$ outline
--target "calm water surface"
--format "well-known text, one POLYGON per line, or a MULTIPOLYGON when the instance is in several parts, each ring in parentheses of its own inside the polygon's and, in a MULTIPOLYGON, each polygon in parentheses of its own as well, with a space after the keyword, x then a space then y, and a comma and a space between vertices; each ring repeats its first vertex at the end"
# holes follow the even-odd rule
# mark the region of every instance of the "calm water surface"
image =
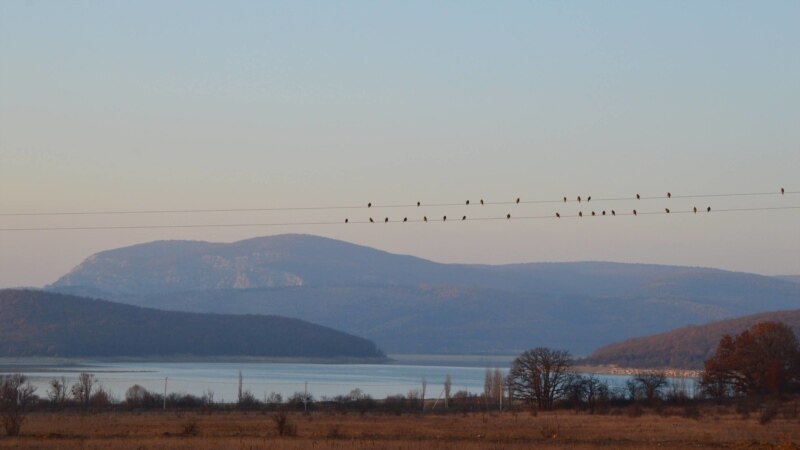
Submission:
MULTIPOLYGON (((308 391, 317 399, 344 394, 358 388, 375 398, 383 398, 389 395, 406 394, 410 391, 420 389, 422 378, 428 380, 426 398, 437 398, 442 393, 445 376, 450 374, 453 384, 452 391, 465 390, 475 393, 482 392, 486 368, 441 365, 385 364, 317 364, 248 362, 244 363, 174 362, 98 362, 80 366, 66 366, 32 367, 23 371, 38 387, 38 395, 45 396, 49 379, 65 376, 70 386, 81 371, 93 373, 103 387, 116 399, 124 399, 125 390, 136 383, 152 391, 163 393, 165 382, 168 393, 187 393, 200 396, 212 390, 216 401, 232 402, 237 398, 239 370, 243 378, 243 388, 250 391, 256 398, 262 399, 271 392, 279 393, 285 398, 296 392, 302 392, 307 384, 308 391)), ((613 387, 622 387, 627 380, 626 376, 602 375, 613 387)), ((507 365, 501 368, 505 374, 507 365)))

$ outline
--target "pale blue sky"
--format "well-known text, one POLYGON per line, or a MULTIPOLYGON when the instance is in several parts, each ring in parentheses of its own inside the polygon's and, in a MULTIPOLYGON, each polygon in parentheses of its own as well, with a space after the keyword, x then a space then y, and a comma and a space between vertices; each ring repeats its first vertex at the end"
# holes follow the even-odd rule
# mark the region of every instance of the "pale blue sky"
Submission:
MULTIPOLYGON (((625 196, 637 192, 657 196, 669 190, 680 194, 800 190, 800 2, 705 1, 497 2, 6 1, 0 2, 0 212, 233 207, 459 201, 466 199, 559 198, 563 195, 625 196)), ((710 266, 763 273, 800 273, 800 212, 796 210, 703 217, 674 216, 600 222, 554 221, 411 225, 385 228, 354 226, 58 232, 0 232, 0 287, 48 283, 95 251, 157 239, 196 239, 224 241, 284 232, 314 233, 447 262, 486 262, 605 260, 710 266)), ((319 213, 47 218, 0 217, 0 228, 23 226, 104 225, 332 220, 369 215, 367 211, 319 213)), ((719 207, 800 205, 800 195, 701 201, 719 207)), ((505 207, 480 212, 455 208, 427 209, 429 216, 505 215, 505 207)), ((527 205, 519 214, 551 214, 555 207, 527 205)), ((656 201, 643 209, 660 210, 664 205, 656 201)), ((413 209, 390 214, 421 215, 413 209)))

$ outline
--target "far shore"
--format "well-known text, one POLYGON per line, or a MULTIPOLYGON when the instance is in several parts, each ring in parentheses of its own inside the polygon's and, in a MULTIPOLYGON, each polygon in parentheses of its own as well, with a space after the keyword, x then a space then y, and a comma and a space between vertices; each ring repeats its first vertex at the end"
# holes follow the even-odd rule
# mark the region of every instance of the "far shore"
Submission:
MULTIPOLYGON (((228 356, 194 356, 190 355, 158 356, 83 357, 75 358, 53 357, 0 357, 0 373, 17 372, 38 372, 47 371, 54 372, 84 370, 96 372, 108 371, 103 368, 103 363, 272 363, 295 364, 376 364, 428 366, 479 367, 507 369, 515 357, 514 355, 401 354, 390 354, 383 358, 327 358, 228 356)), ((654 369, 626 367, 611 365, 586 365, 578 364, 573 367, 576 372, 609 375, 632 376, 654 369)), ((670 368, 658 368, 673 378, 698 378, 701 371, 692 369, 670 368)))

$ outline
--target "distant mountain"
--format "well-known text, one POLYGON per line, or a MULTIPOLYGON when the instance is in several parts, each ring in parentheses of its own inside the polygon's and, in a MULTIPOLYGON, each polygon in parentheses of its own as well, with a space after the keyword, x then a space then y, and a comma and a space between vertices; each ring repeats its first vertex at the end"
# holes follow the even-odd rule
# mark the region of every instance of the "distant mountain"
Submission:
POLYGON ((233 356, 328 358, 359 358, 382 359, 383 355, 372 342, 325 327, 298 320, 281 317, 248 315, 241 316, 162 311, 119 304, 105 301, 39 291, 0 289, 0 357, 36 356, 85 357, 133 356, 233 356))
POLYGON ((762 313, 721 321, 699 326, 688 326, 664 333, 632 339, 602 347, 594 352, 581 363, 597 365, 613 364, 624 367, 653 368, 675 368, 698 369, 703 368, 703 362, 713 354, 721 338, 725 335, 734 335, 759 322, 769 320, 782 322, 792 327, 800 337, 800 309, 795 310, 762 313))
POLYGON ((278 235, 225 244, 189 241, 160 241, 97 253, 49 286, 50 290, 104 298, 115 301, 162 309, 206 312, 276 314, 308 320, 372 339, 388 352, 463 353, 513 353, 539 344, 563 348, 585 355, 603 344, 692 324, 699 324, 755 312, 800 308, 800 284, 771 277, 702 268, 598 262, 513 264, 493 266, 437 263, 316 236, 300 235, 278 235))
POLYGON ((796 283, 800 283, 800 275, 779 275, 779 276, 774 277, 779 279, 796 283))

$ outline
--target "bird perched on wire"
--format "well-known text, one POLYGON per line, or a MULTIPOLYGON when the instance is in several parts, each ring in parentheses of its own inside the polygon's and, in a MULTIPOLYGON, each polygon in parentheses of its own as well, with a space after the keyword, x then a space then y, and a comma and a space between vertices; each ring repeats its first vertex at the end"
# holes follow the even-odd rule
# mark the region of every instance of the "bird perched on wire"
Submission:
POLYGON ((711 206, 707 207, 707 212, 711 212, 711 207, 709 207, 711 206))
POLYGON ((374 223, 374 222, 373 218, 370 217, 369 219, 370 223, 374 223))
POLYGON ((417 203, 417 207, 418 207, 422 204, 421 203, 419 200, 417 203))
POLYGON ((368 208, 370 208, 372 205, 370 201, 368 204, 368 208))
POLYGON ((634 208, 633 213, 633 215, 636 216, 637 214, 637 212, 634 208))
POLYGON ((511 215, 509 214, 507 214, 506 218, 509 219, 511 218, 511 215))
POLYGON ((387 216, 385 219, 385 223, 388 223, 389 219, 387 216))
POLYGON ((636 194, 636 199, 639 200, 641 199, 639 198, 641 198, 639 193, 636 194))
POLYGON ((516 200, 516 204, 519 204, 520 203, 520 199, 519 196, 516 200))
POLYGON ((578 216, 581 217, 582 217, 582 213, 583 212, 579 211, 578 216))
POLYGON ((567 203, 565 202, 567 202, 567 197, 563 197, 563 202, 567 203))
POLYGON ((581 197, 579 196, 577 196, 577 200, 580 204, 581 200, 581 197))
POLYGON ((424 216, 423 218, 424 222, 427 222, 428 221, 427 216, 424 216))
POLYGON ((615 210, 611 210, 612 217, 613 216, 615 216, 615 210))
POLYGON ((556 212, 555 214, 557 218, 560 218, 561 217, 560 214, 561 213, 556 212))
POLYGON ((407 222, 408 218, 407 220, 407 217, 404 217, 403 222, 407 222))
POLYGON ((446 215, 444 215, 442 220, 443 222, 446 221, 447 218, 446 215))
POLYGON ((671 198, 671 192, 667 192, 667 198, 671 198))
POLYGON ((349 219, 347 217, 345 220, 345 223, 349 223, 349 219))
POLYGON ((470 201, 468 200, 466 200, 466 205, 469 205, 470 203, 470 201))
POLYGON ((783 195, 785 194, 785 190, 782 186, 781 188, 781 194, 783 195))
POLYGON ((467 219, 466 215, 465 214, 462 218, 462 222, 463 221, 467 219))
POLYGON ((606 211, 604 209, 602 212, 603 217, 604 216, 606 215, 606 211))
POLYGON ((670 212, 669 208, 665 208, 665 211, 668 215, 670 212))
POLYGON ((693 212, 696 214, 698 210, 696 206, 693 208, 693 212))
POLYGON ((483 205, 484 205, 484 200, 482 199, 480 199, 480 204, 483 205))
POLYGON ((596 215, 594 211, 592 211, 591 214, 593 216, 595 216, 596 215))
POLYGON ((591 196, 588 196, 587 198, 587 202, 590 202, 591 200, 591 196))

